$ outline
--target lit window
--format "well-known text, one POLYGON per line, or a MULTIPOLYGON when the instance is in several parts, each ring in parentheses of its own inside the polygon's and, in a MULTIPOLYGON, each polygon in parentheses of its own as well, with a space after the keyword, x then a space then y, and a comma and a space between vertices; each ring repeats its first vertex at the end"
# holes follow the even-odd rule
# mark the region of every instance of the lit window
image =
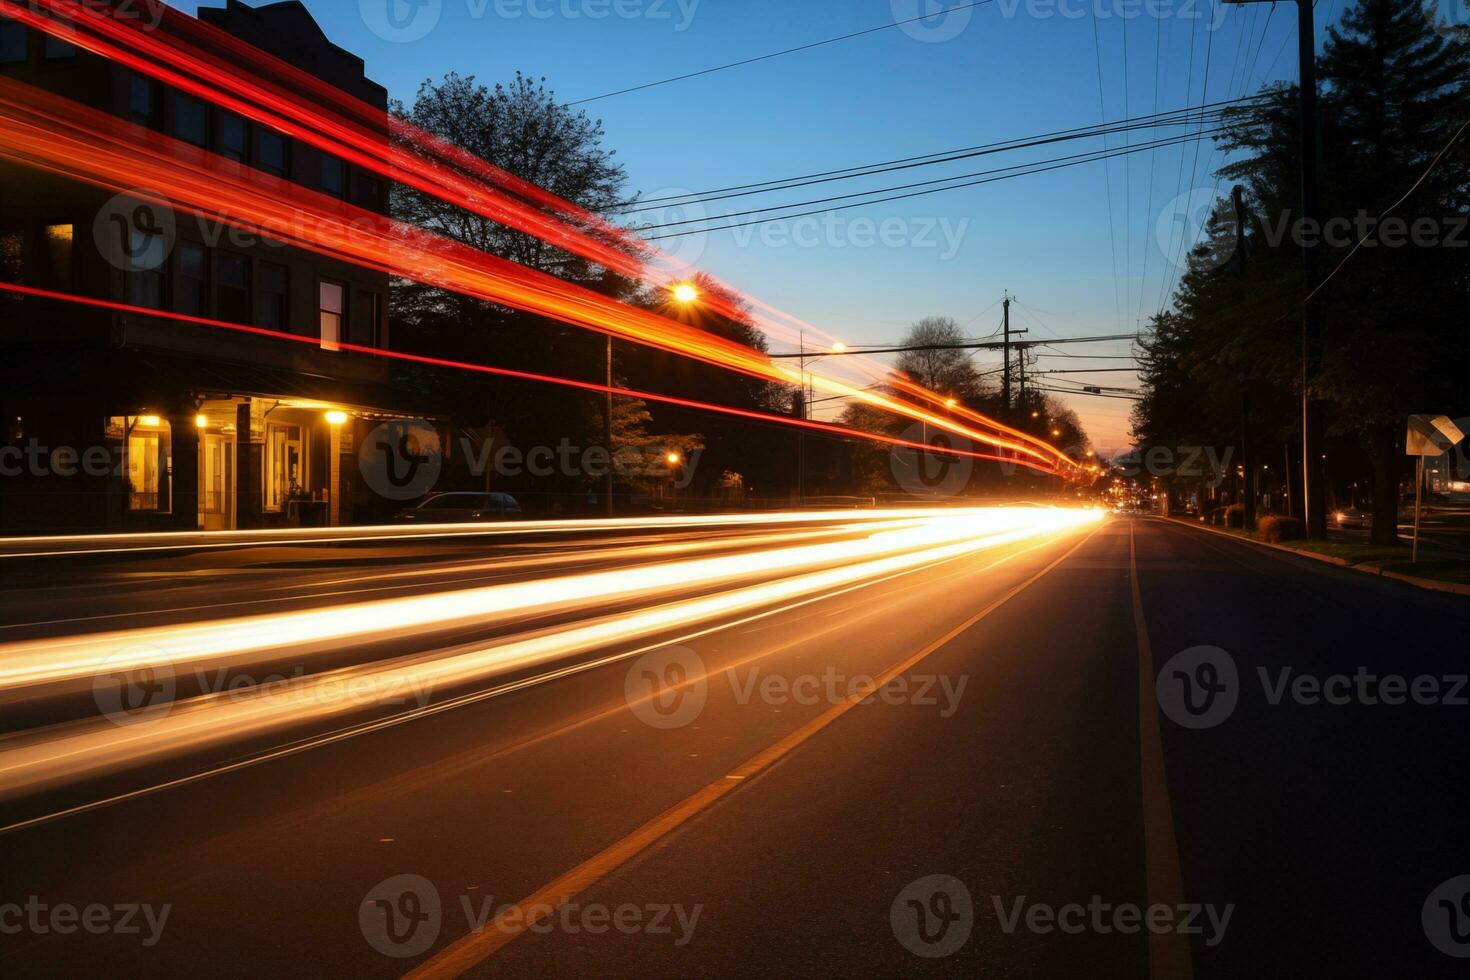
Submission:
POLYGON ((54 224, 45 226, 43 235, 46 253, 48 280, 54 287, 71 287, 73 278, 74 225, 69 224, 54 224))
POLYGON ((327 350, 339 350, 343 320, 345 289, 342 284, 324 280, 320 284, 319 296, 321 348, 327 350))
POLYGON ((123 440, 129 511, 157 511, 164 509, 164 484, 168 470, 169 424, 157 416, 139 416, 115 417, 110 420, 109 432, 117 433, 123 440))
POLYGON ((305 487, 303 431, 301 426, 270 423, 267 428, 264 467, 265 492, 264 509, 270 512, 280 512, 288 500, 306 495, 305 487))

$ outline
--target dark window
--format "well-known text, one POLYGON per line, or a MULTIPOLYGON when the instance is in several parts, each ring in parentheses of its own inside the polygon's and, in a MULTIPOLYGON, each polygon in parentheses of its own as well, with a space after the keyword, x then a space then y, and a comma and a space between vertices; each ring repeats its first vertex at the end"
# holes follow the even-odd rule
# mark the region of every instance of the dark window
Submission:
POLYGON ((351 343, 366 346, 380 346, 382 299, 380 294, 360 290, 355 292, 351 306, 351 323, 349 337, 351 343))
POLYGON ((54 36, 48 35, 45 40, 44 49, 44 57, 49 60, 57 60, 75 57, 77 50, 74 45, 54 36))
POLYGON ((216 256, 218 284, 218 311, 220 320, 238 323, 249 323, 251 319, 251 300, 249 260, 244 256, 227 252, 219 252, 216 256))
POLYGON ((0 280, 13 283, 22 284, 26 283, 25 268, 25 235, 18 225, 0 226, 0 280))
POLYGON ((209 116, 208 107, 202 102, 181 95, 176 98, 174 112, 173 135, 180 139, 200 147, 208 147, 209 125, 209 116))
POLYGON ((12 22, 0 22, 0 64, 21 64, 27 62, 28 30, 25 25, 12 22))
POLYGON ((157 129, 161 127, 162 107, 161 89, 152 79, 136 74, 131 77, 129 104, 129 119, 139 125, 157 129))
POLYGON ((377 211, 381 210, 382 182, 375 178, 359 171, 356 175, 353 203, 366 210, 377 211))
POLYGON ((125 257, 127 265, 125 271, 127 302, 134 305, 154 309, 163 309, 165 305, 165 272, 167 260, 167 241, 162 234, 153 234, 133 228, 129 230, 129 239, 125 257))
POLYGON ((278 177, 285 178, 288 172, 288 151, 286 138, 277 132, 257 127, 255 166, 260 170, 278 177))
POLYGON ((179 261, 177 312, 198 317, 208 316, 208 251, 202 246, 190 243, 180 243, 179 248, 179 261))
POLYGON ((222 114, 219 152, 222 156, 240 163, 246 163, 248 152, 248 129, 246 121, 241 117, 230 114, 222 114))
POLYGON ((271 330, 284 331, 288 328, 287 298, 288 269, 281 265, 262 261, 258 263, 256 271, 257 295, 255 325, 271 330))
POLYGON ((320 163, 320 174, 319 187, 324 193, 339 198, 344 198, 346 191, 346 164, 340 159, 323 153, 320 163))

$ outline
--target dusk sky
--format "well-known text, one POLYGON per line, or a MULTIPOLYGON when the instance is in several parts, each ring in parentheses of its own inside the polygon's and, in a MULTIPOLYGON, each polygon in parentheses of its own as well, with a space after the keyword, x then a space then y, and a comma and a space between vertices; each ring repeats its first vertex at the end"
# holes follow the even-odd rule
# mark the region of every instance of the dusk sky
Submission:
MULTIPOLYGON (((1157 18, 1123 0, 994 0, 985 4, 754 64, 588 103, 583 108, 604 122, 607 143, 627 168, 630 188, 649 198, 832 170, 1096 124, 1113 120, 1250 94, 1265 81, 1295 77, 1295 16, 1291 5, 1206 6, 1187 0, 1159 0, 1157 18)), ((1003 291, 1017 297, 1011 323, 1031 339, 1134 332, 1158 308, 1164 279, 1176 271, 1158 241, 1174 227, 1172 202, 1195 188, 1213 189, 1219 156, 1205 143, 1170 148, 985 185, 660 243, 751 294, 855 344, 898 341, 907 325, 924 316, 953 316, 976 338, 998 330, 1003 291), (884 243, 871 232, 878 225, 891 230, 884 243)), ((763 0, 425 0, 420 10, 397 0, 408 40, 396 40, 382 0, 306 3, 332 40, 365 58, 369 75, 408 101, 423 80, 454 70, 492 84, 522 72, 545 79, 561 99, 577 100, 886 24, 959 4, 920 6, 920 0, 791 3, 763 0)), ((964 174, 1102 148, 1092 139, 709 204, 704 213, 714 215, 964 174)), ((1067 398, 1099 448, 1114 450, 1128 446, 1128 401, 1079 396, 1067 398)), ((1038 369, 1119 366, 1128 362, 1043 357, 1038 369)), ((1072 375, 1072 381, 1128 388, 1136 382, 1131 373, 1072 375)), ((1071 353, 1122 354, 1128 342, 1068 347, 1071 353)), ((677 221, 700 212, 654 211, 640 216, 651 222, 677 221)), ((1336 20, 1342 0, 1323 0, 1318 19, 1336 20)), ((1179 133, 1174 130, 1133 133, 1134 142, 1179 133)), ((976 365, 990 371, 999 357, 982 351, 976 365)))

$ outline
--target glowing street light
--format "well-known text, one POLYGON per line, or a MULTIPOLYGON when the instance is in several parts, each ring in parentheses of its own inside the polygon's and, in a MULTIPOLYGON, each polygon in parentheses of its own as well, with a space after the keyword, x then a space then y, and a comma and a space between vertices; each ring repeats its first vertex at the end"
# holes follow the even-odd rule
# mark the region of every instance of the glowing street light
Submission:
POLYGON ((834 343, 831 349, 833 354, 842 354, 846 353, 848 349, 846 344, 840 341, 834 343))
POLYGON ((681 454, 677 452, 670 452, 665 456, 666 461, 670 467, 676 467, 682 463, 683 459, 681 454))
POLYGON ((689 282, 677 283, 672 288, 672 294, 675 300, 682 304, 688 305, 694 303, 699 297, 700 293, 696 286, 689 282))
POLYGON ((957 399, 953 398, 948 398, 945 403, 946 407, 950 409, 954 409, 958 404, 957 399))

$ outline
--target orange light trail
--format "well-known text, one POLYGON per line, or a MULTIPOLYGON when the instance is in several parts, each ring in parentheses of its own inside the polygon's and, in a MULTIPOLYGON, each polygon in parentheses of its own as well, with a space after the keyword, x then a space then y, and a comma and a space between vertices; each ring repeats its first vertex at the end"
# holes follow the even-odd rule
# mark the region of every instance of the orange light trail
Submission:
MULTIPOLYGON (((197 37, 204 47, 145 29, 134 19, 117 17, 112 10, 81 5, 72 0, 35 0, 49 16, 7 0, 0 0, 0 13, 127 66, 383 175, 638 279, 648 271, 632 253, 657 251, 600 218, 400 120, 392 122, 398 138, 447 158, 496 185, 569 215, 596 230, 600 238, 513 198, 507 197, 394 144, 371 125, 383 116, 346 93, 203 22, 163 7, 170 33, 197 37), (327 116, 299 95, 303 91, 365 121, 366 125, 327 116), (239 64, 228 63, 206 49, 210 46, 228 51, 236 60, 257 66, 263 77, 242 76, 239 64), (81 24, 135 50, 130 51, 81 30, 81 24), (256 100, 264 109, 235 97, 235 91, 256 100), (284 78, 298 91, 272 82, 267 78, 284 78), (191 72, 207 81, 202 82, 179 72, 191 72)), ((828 389, 894 411, 889 399, 825 379, 828 389)), ((964 415, 978 425, 1004 431, 1032 444, 1036 439, 968 410, 964 415)), ((1045 459, 1028 448, 971 432, 962 433, 979 441, 1045 459)), ((915 415, 916 404, 897 411, 941 428, 960 431, 942 417, 915 415)), ((714 295, 706 302, 729 317, 741 315, 723 296, 714 295)), ((1065 465, 1076 465, 1044 442, 1040 445, 1065 465)), ((787 317, 762 302, 743 297, 761 309, 787 317)), ((565 321, 604 330, 604 326, 560 316, 565 321)), ((802 329, 821 335, 815 328, 789 317, 802 329)), ((742 371, 748 369, 721 361, 712 361, 742 371)), ((789 382, 792 377, 770 377, 766 379, 789 382)), ((866 364, 868 376, 879 376, 866 364)))
MULTIPOLYGON (((75 180, 122 192, 142 184, 169 188, 169 196, 160 205, 265 234, 344 261, 615 335, 767 380, 788 383, 799 380, 792 368, 774 365, 756 350, 601 295, 590 290, 255 171, 172 139, 7 78, 0 83, 0 155, 75 180)), ((1049 464, 1047 456, 1030 446, 965 426, 906 401, 856 388, 833 378, 814 376, 813 381, 827 391, 852 397, 995 447, 1020 453, 1049 464)))

